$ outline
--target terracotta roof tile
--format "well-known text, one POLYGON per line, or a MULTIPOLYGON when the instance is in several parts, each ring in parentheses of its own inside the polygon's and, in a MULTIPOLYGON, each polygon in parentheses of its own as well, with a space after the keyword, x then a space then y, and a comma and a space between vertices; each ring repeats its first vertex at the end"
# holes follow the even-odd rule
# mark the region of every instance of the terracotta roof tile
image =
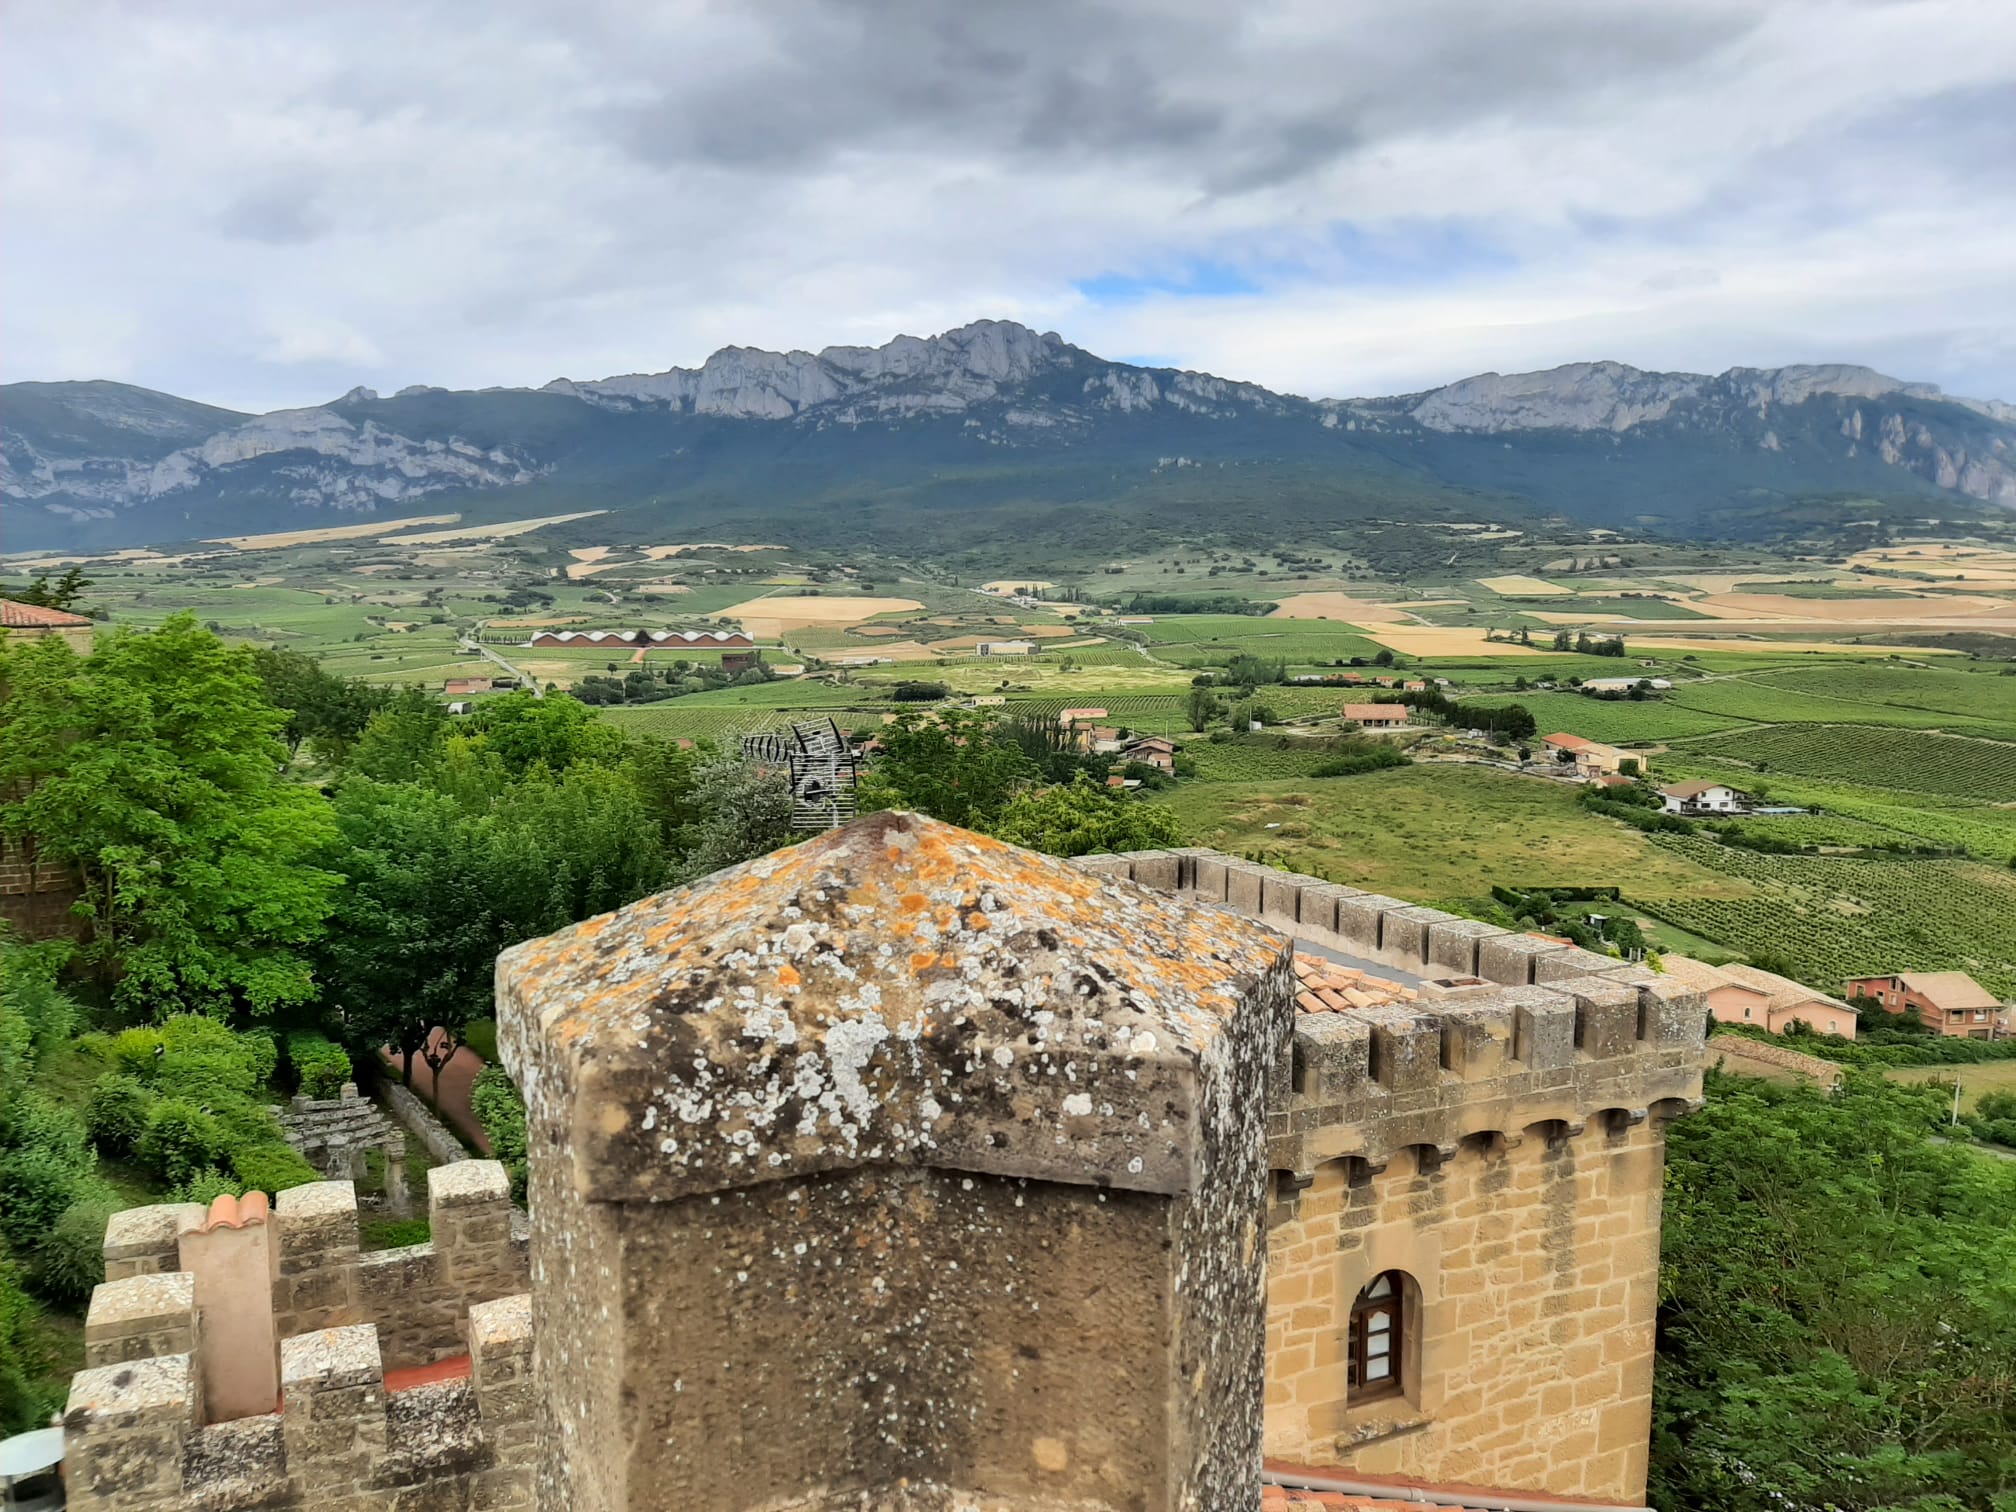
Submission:
POLYGON ((1298 952, 1293 960, 1299 986, 1298 1005, 1301 1012, 1344 1012, 1415 1000, 1416 992, 1404 985, 1371 975, 1365 971, 1320 957, 1298 952))
POLYGON ((1262 1512, 1283 1512, 1296 1508, 1342 1509, 1346 1512, 1491 1512, 1511 1500, 1571 1512, 1601 1505, 1580 1497, 1558 1496, 1541 1492, 1498 1489, 1467 1483, 1433 1483, 1402 1475, 1375 1474, 1348 1467, 1305 1466, 1268 1459, 1266 1469, 1275 1481, 1347 1482, 1365 1488, 1359 1492, 1319 1491, 1291 1484, 1263 1484, 1262 1512))
POLYGON ((87 617, 69 612, 0 598, 0 628, 45 628, 90 626, 93 622, 87 617))

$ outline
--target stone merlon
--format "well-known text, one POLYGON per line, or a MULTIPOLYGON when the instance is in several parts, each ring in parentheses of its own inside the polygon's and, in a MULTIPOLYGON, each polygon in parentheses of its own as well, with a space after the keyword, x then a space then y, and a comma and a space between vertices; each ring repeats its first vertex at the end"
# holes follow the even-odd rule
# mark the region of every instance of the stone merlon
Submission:
POLYGON ((1236 1003, 1259 996, 1274 1005, 1271 1031, 1283 1046, 1292 1030, 1292 969, 1282 938, 1250 923, 911 814, 889 812, 504 953, 496 974, 505 1059, 531 1103, 552 1106, 568 1124, 576 1189, 590 1200, 662 1199, 887 1162, 1170 1193, 1192 1182, 1199 1067, 1221 1052, 1225 1022, 1236 1003))

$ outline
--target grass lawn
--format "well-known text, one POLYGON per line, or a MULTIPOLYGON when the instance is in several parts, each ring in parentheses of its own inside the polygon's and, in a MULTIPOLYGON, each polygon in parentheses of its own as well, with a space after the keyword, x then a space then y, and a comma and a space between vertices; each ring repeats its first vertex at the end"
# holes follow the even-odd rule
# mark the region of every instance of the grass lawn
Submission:
POLYGON ((1971 1109, 1986 1092, 2016 1092, 2016 1059, 1968 1064, 1887 1068, 1884 1074, 1894 1081, 1920 1084, 1935 1081, 1949 1084, 1957 1076, 1961 1085, 1963 1110, 1971 1109))
POLYGON ((1344 778, 1182 784, 1163 798, 1183 822, 1192 842, 1239 854, 1265 852, 1271 862, 1419 902, 1477 904, 1495 883, 1520 886, 1620 886, 1636 897, 1705 894, 1746 897, 1750 885, 1657 849, 1641 833, 1580 809, 1572 786, 1477 766, 1411 766, 1344 778))

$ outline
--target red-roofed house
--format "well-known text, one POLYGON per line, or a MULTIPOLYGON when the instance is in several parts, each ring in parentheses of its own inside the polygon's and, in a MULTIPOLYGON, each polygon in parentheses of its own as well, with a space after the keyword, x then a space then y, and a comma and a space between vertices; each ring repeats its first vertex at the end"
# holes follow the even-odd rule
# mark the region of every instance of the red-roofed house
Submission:
POLYGON ((61 638, 82 655, 91 652, 95 623, 87 617, 67 611, 0 598, 0 638, 19 640, 36 639, 53 635, 61 638))
POLYGON ((1372 703, 1368 704, 1345 704, 1341 711, 1342 717, 1367 728, 1404 726, 1408 721, 1409 711, 1406 705, 1395 703, 1372 703))
POLYGON ((1844 990, 1848 996, 1873 998, 1890 1013, 1901 1014, 1915 1007, 1927 1028, 1946 1036, 1979 1039, 1994 1039, 2001 1027, 2002 1004, 1968 974, 1958 971, 1901 973, 1848 980, 1844 990))

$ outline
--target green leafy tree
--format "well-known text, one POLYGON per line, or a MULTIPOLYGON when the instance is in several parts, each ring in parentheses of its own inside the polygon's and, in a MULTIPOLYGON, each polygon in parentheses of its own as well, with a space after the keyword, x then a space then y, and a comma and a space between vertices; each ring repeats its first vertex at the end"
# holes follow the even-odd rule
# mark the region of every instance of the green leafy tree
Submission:
POLYGON ((1166 807, 1136 798, 1125 790, 1106 787, 1082 772, 1069 784, 1021 792, 1007 803, 991 830, 998 838, 1052 855, 1067 856, 1157 848, 1185 844, 1181 825, 1166 807))
POLYGON ((2016 1165, 1927 1140, 1943 1109, 1941 1094, 1851 1072, 1839 1097, 1743 1078, 1711 1078, 1707 1109, 1673 1127, 1666 1169, 1651 1502, 1701 1512, 1758 1512, 1795 1507, 1921 1512, 2004 1509, 2016 1475, 2016 1237, 2016 1165))
POLYGON ((885 749, 862 779, 861 809, 912 809, 969 829, 987 830, 1017 791, 1039 779, 1038 769, 1014 741, 998 738, 995 719, 985 711, 945 710, 929 714, 905 713, 880 733, 885 749))
POLYGON ((315 992, 308 951, 320 934, 338 879, 308 859, 332 832, 326 802, 316 790, 283 779, 285 715, 271 704, 249 647, 228 647, 184 614, 151 631, 114 630, 87 660, 56 637, 0 648, 0 791, 15 795, 0 807, 0 829, 15 840, 32 837, 44 860, 76 867, 91 929, 79 952, 125 1006, 160 1013, 183 1006, 221 1012, 240 1005, 258 1014, 309 1001, 315 992))
POLYGON ((281 733, 290 755, 297 754, 305 742, 329 759, 340 761, 374 714, 391 700, 391 690, 328 673, 313 657, 291 647, 261 646, 254 651, 254 661, 271 703, 288 715, 281 733))
POLYGON ((679 879, 686 882, 770 852, 791 841, 792 798, 787 770, 724 756, 699 769, 693 803, 703 816, 690 832, 690 848, 678 867, 679 879))
POLYGON ((71 564, 55 583, 51 584, 46 573, 39 575, 19 592, 4 595, 19 602, 67 612, 76 612, 76 607, 84 592, 94 581, 85 576, 80 565, 71 564))
POLYGON ((484 701, 471 719, 485 749, 495 754, 511 777, 522 776, 537 764, 556 773, 582 762, 615 762, 625 754, 625 741, 621 731, 597 719, 589 707, 563 693, 537 699, 530 692, 517 692, 484 701))

